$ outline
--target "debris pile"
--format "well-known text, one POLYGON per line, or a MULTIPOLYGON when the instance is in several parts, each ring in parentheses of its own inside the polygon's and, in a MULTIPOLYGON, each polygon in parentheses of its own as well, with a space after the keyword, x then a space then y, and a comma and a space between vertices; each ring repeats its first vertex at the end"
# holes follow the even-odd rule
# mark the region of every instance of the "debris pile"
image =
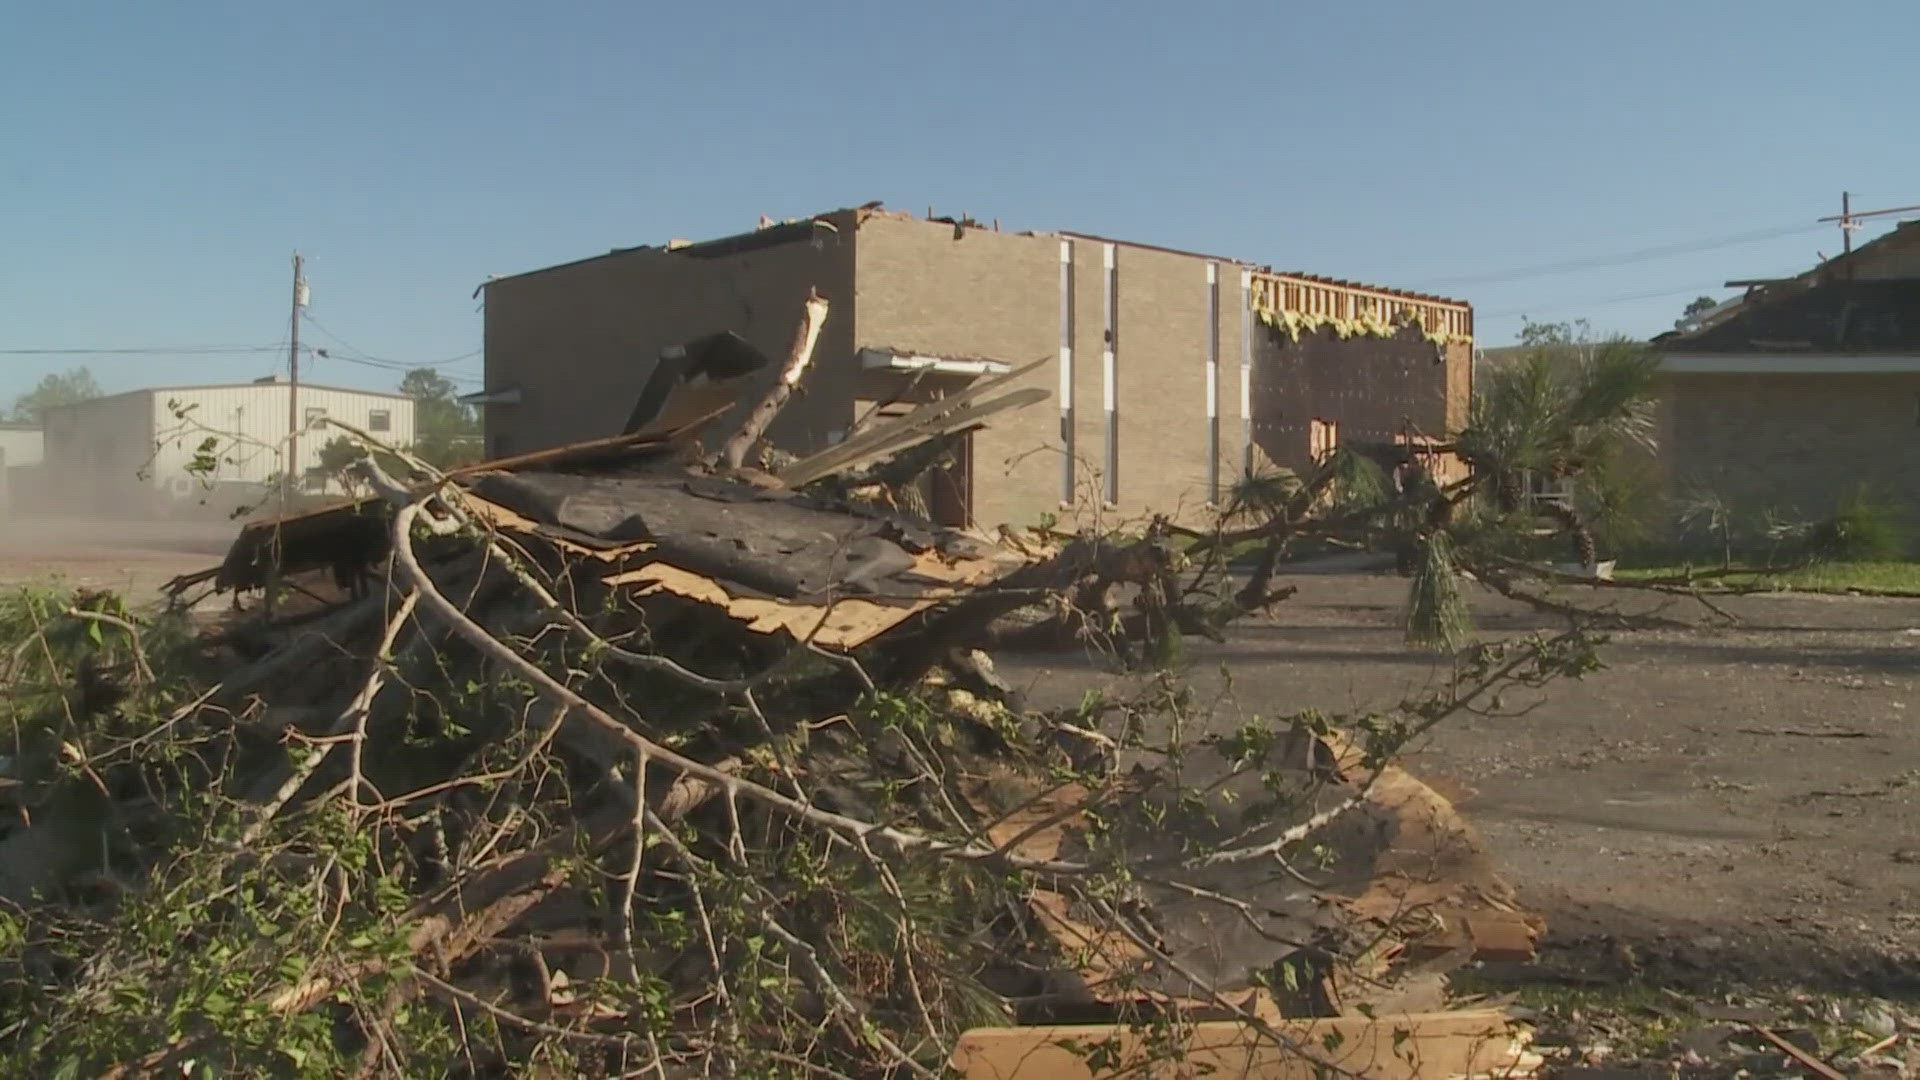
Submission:
POLYGON ((1023 710, 976 645, 999 618, 1116 583, 1131 586, 1149 617, 1174 554, 1161 537, 991 536, 935 526, 891 508, 944 441, 1034 397, 992 378, 797 462, 755 456, 769 421, 802 378, 826 305, 816 298, 771 391, 744 412, 733 406, 767 384, 765 361, 728 334, 690 343, 661 362, 623 435, 438 475, 367 438, 364 500, 244 528, 221 566, 173 583, 178 609, 211 612, 174 659, 198 678, 190 694, 134 677, 122 704, 65 718, 39 758, 48 781, 0 844, 0 893, 28 945, 6 953, 16 1024, 6 1049, 53 1075, 295 1071, 370 1075, 593 1074, 1088 1076, 1209 1064, 1235 1075, 1514 1076, 1537 1066, 1524 1030, 1500 1008, 1448 1009, 1445 973, 1476 958, 1524 956, 1538 935, 1445 800, 1387 762, 1398 742, 1509 681, 1540 678, 1552 650, 1485 654, 1462 686, 1390 723, 1253 725, 1196 738, 1180 722, 1195 706, 1173 680, 1064 713, 1023 710), (55 845, 90 852, 87 882, 68 861, 37 857, 55 845))

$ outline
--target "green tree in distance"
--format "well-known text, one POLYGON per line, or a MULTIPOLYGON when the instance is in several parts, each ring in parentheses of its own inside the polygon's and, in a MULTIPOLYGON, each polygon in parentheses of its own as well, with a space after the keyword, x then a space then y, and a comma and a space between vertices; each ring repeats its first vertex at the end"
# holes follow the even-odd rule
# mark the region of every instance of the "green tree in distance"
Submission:
POLYGON ((102 391, 87 368, 81 367, 62 373, 48 373, 32 390, 17 397, 12 407, 11 416, 16 421, 39 423, 43 421, 45 412, 50 408, 73 404, 102 396, 102 391))
POLYGON ((401 380, 399 391, 415 402, 415 440, 413 451, 422 459, 438 468, 445 469, 474 463, 480 459, 480 434, 478 421, 473 410, 458 401, 454 382, 430 368, 423 367, 410 370, 401 380))
POLYGON ((333 438, 323 445, 318 452, 318 467, 329 477, 337 480, 343 477, 349 467, 366 452, 348 436, 341 435, 333 438))
POLYGON ((1687 304, 1680 319, 1676 320, 1676 328, 1684 326, 1687 321, 1717 306, 1719 302, 1708 296, 1702 295, 1687 304))

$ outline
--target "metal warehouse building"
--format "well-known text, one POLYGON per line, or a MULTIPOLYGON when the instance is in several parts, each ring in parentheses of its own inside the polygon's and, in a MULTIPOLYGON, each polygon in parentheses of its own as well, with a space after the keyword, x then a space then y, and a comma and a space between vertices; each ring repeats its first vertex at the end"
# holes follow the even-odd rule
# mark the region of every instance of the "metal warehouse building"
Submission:
MULTIPOLYGON (((169 512, 193 505, 239 506, 264 494, 283 473, 289 436, 289 384, 274 379, 251 383, 142 389, 48 410, 44 421, 45 484, 62 509, 122 516, 169 512), (212 470, 200 474, 189 468, 211 438, 212 470)), ((329 482, 318 470, 321 447, 342 433, 325 421, 335 418, 398 445, 411 445, 415 435, 414 401, 396 394, 304 385, 296 393, 303 427, 298 442, 298 471, 303 491, 325 492, 329 482)))

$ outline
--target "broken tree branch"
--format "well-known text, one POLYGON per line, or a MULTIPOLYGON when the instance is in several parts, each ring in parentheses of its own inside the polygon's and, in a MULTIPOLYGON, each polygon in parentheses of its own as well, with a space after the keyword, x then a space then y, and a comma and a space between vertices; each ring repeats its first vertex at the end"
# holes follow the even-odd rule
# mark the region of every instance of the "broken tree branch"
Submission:
POLYGON ((481 654, 520 675, 541 696, 555 705, 563 719, 577 714, 630 746, 647 761, 655 761, 714 785, 730 798, 745 797, 789 817, 856 838, 877 839, 903 851, 925 851, 940 857, 968 861, 992 861, 1018 868, 1060 873, 1080 873, 1090 868, 1084 863, 1026 859, 982 845, 954 843, 825 810, 683 755, 641 734, 557 680, 475 622, 440 592, 421 566, 411 546, 411 529, 425 507, 417 500, 397 510, 393 525, 395 567, 420 594, 423 603, 481 654))
POLYGON ((789 399, 809 366, 813 351, 829 308, 829 302, 815 291, 808 298, 788 357, 775 384, 747 417, 738 431, 724 443, 720 456, 728 469, 736 470, 742 467, 748 454, 789 399))

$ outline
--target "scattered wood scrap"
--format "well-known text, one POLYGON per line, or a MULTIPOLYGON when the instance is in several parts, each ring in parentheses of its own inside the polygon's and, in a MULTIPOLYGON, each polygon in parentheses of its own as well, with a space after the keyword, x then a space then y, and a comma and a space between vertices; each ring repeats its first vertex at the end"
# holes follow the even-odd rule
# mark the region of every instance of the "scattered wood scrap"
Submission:
POLYGON ((1368 1077, 1376 1080, 1528 1076, 1540 1068, 1543 1059, 1529 1050, 1530 1035, 1502 1010, 1490 1009, 1377 1018, 1353 1017, 1283 1020, 1274 1024, 1279 1040, 1250 1024, 1222 1021, 1199 1022, 1158 1030, 1107 1025, 1040 1026, 970 1030, 962 1035, 949 1062, 965 1080, 1071 1080, 1126 1076, 1227 1076, 1259 1080, 1316 1080, 1329 1074, 1368 1077))
POLYGON ((1769 1028, 1755 1024, 1748 1027, 1813 1075, 1825 1080, 1845 1080, 1845 1074, 1769 1028))

